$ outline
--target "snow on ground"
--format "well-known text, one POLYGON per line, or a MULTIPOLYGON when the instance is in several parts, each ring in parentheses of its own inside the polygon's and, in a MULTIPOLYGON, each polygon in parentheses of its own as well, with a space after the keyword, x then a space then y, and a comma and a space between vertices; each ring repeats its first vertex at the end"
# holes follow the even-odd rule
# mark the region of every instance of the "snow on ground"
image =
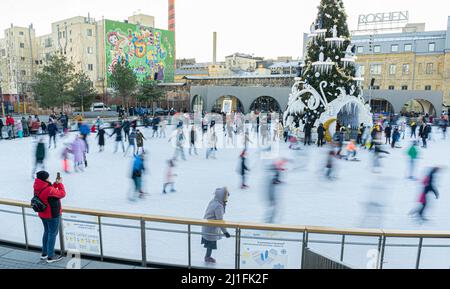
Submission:
MULTIPOLYGON (((383 173, 371 174, 371 157, 367 151, 359 151, 360 162, 337 161, 338 179, 331 182, 323 179, 323 169, 328 148, 311 147, 299 152, 291 152, 283 142, 280 146, 280 154, 294 160, 284 178, 284 183, 279 193, 280 218, 278 223, 292 225, 309 225, 343 227, 381 227, 387 229, 449 230, 450 226, 450 184, 449 171, 445 170, 439 176, 437 182, 441 197, 438 201, 432 201, 428 214, 429 222, 422 225, 409 218, 407 213, 416 206, 421 186, 421 180, 430 166, 450 164, 449 141, 441 141, 441 134, 437 132, 433 136, 435 140, 430 142, 428 150, 421 150, 417 173, 420 178, 417 182, 407 180, 407 163, 406 148, 410 142, 408 138, 401 143, 403 149, 387 149, 392 153, 383 160, 383 173), (385 205, 382 214, 363 221, 366 209, 365 202, 381 198, 385 205)), ((133 203, 126 198, 132 189, 131 172, 132 156, 125 157, 120 151, 114 155, 114 138, 107 139, 106 151, 99 154, 94 136, 90 136, 89 166, 84 173, 63 174, 63 182, 66 186, 67 196, 63 202, 63 206, 123 212, 201 219, 216 187, 227 186, 231 193, 225 219, 229 221, 264 222, 266 210, 267 173, 265 167, 267 160, 262 160, 258 149, 250 149, 248 162, 251 170, 248 179, 250 190, 240 191, 240 178, 237 172, 240 148, 220 148, 216 160, 205 160, 205 149, 201 149, 198 156, 191 156, 185 151, 188 161, 179 161, 175 170, 177 192, 163 195, 162 190, 167 163, 174 153, 174 147, 165 139, 151 139, 151 130, 142 129, 147 139, 145 144, 147 153, 146 161, 147 173, 144 177, 144 189, 149 195, 146 199, 133 203)), ((32 168, 35 143, 32 138, 9 141, 0 141, 0 174, 1 178, 0 197, 28 202, 32 194, 32 168)), ((74 134, 59 140, 57 149, 51 149, 45 167, 54 179, 57 172, 62 171, 61 151, 62 143, 69 143, 75 138, 74 134)))

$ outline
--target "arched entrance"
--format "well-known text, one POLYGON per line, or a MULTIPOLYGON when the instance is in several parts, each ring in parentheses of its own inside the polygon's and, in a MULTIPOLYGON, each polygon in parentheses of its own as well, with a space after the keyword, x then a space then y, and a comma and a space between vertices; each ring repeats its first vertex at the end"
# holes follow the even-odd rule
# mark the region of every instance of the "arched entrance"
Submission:
POLYGON ((336 126, 335 130, 337 131, 341 127, 345 127, 348 134, 347 137, 350 139, 356 139, 357 137, 358 129, 360 125, 360 116, 359 118, 360 111, 358 106, 355 102, 351 102, 342 107, 338 114, 336 126))
POLYGON ((370 101, 370 105, 372 109, 372 113, 377 114, 382 114, 385 116, 387 116, 395 114, 395 110, 392 104, 388 101, 384 99, 373 99, 370 101))
POLYGON ((197 112, 201 112, 205 111, 205 103, 203 97, 198 95, 195 95, 193 98, 191 108, 192 111, 197 112))
POLYGON ((330 142, 337 128, 337 124, 347 127, 349 126, 353 129, 349 136, 350 138, 357 137, 352 135, 356 131, 360 124, 364 124, 366 126, 373 126, 372 114, 371 111, 370 106, 365 104, 363 99, 354 96, 346 95, 337 99, 330 103, 327 111, 323 113, 318 123, 323 123, 326 130, 326 139, 330 142))
POLYGON ((214 113, 220 113, 224 112, 227 113, 234 112, 238 112, 245 113, 243 104, 242 103, 237 97, 233 96, 222 96, 216 101, 212 109, 213 114, 214 113))
POLYGON ((258 98, 251 104, 250 109, 250 111, 256 111, 264 113, 275 112, 281 113, 281 108, 277 100, 272 97, 268 96, 262 96, 258 98))
POLYGON ((414 99, 416 100, 412 100, 405 104, 403 108, 402 113, 408 114, 412 116, 423 115, 427 115, 436 117, 437 116, 437 112, 433 104, 430 102, 426 100, 420 99, 414 99))

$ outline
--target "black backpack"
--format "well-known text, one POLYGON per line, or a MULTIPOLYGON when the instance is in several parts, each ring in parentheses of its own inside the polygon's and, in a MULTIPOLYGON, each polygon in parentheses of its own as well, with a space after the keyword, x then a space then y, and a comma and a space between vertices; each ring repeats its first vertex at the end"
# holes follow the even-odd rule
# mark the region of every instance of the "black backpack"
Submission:
POLYGON ((47 209, 47 205, 39 198, 39 196, 47 187, 46 187, 40 191, 39 194, 35 194, 31 201, 31 206, 34 211, 38 213, 42 213, 43 212, 47 209))

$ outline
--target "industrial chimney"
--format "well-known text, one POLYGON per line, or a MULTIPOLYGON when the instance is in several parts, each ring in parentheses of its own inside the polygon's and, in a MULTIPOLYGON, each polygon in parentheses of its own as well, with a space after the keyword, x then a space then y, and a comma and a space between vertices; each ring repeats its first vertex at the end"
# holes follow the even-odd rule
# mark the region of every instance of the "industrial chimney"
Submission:
POLYGON ((213 32, 213 65, 216 65, 217 61, 217 32, 213 32))
POLYGON ((175 42, 174 53, 175 65, 175 69, 177 65, 176 56, 176 27, 175 8, 175 0, 168 0, 168 27, 169 31, 170 31, 174 32, 175 42))

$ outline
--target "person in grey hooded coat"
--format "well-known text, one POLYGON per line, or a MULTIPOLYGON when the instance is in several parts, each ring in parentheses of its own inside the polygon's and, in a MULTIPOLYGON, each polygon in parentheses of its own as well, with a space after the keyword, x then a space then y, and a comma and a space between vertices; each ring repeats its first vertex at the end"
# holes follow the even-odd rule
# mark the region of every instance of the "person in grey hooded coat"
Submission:
MULTIPOLYGON (((226 228, 215 227, 207 226, 202 227, 202 239, 201 243, 207 250, 205 258, 205 263, 216 263, 215 259, 211 257, 213 250, 217 250, 217 241, 221 239, 221 232, 225 235, 226 239, 231 237, 226 228)), ((218 188, 215 193, 215 197, 209 204, 205 214, 204 219, 208 220, 217 221, 222 221, 224 215, 226 211, 226 206, 230 195, 227 188, 218 188)))

